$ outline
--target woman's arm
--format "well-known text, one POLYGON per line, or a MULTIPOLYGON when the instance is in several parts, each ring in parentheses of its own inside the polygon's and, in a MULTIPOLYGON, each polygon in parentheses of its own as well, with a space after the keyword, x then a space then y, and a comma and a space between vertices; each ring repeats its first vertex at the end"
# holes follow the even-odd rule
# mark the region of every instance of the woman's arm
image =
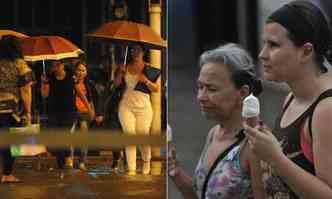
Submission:
POLYGON ((31 111, 32 95, 32 91, 31 87, 32 85, 32 81, 20 87, 20 92, 24 106, 24 110, 27 118, 26 118, 28 123, 31 123, 31 111))
POLYGON ((31 114, 32 94, 32 88, 31 88, 33 83, 32 78, 32 72, 31 70, 24 61, 19 61, 18 64, 19 82, 19 87, 20 93, 23 103, 25 113, 27 118, 26 119, 29 124, 31 121, 31 114))
POLYGON ((179 170, 175 176, 171 178, 174 183, 178 189, 182 194, 185 199, 198 199, 197 195, 196 194, 193 189, 192 184, 192 177, 191 177, 185 173, 185 172, 182 168, 178 168, 179 170))
POLYGON ((312 125, 313 133, 313 145, 314 161, 316 176, 309 173, 298 166, 283 154, 280 146, 278 142, 271 132, 265 128, 258 130, 245 125, 247 135, 253 144, 253 151, 262 159, 269 163, 289 186, 300 198, 307 199, 317 198, 322 199, 328 199, 332 198, 332 176, 331 172, 332 164, 332 159, 330 154, 332 150, 332 135, 330 131, 332 118, 332 99, 329 98, 319 103, 316 108, 313 117, 312 125))
POLYGON ((142 73, 139 77, 139 81, 143 82, 150 90, 150 91, 154 92, 158 92, 159 90, 159 77, 158 80, 155 82, 157 83, 155 83, 151 81, 142 73))
POLYGON ((121 85, 123 82, 124 76, 126 72, 124 68, 126 68, 122 65, 119 65, 116 69, 114 73, 114 84, 117 86, 121 85))
MULTIPOLYGON (((175 147, 168 147, 168 171, 170 178, 171 178, 178 189, 186 199, 198 199, 198 197, 193 188, 193 180, 191 176, 187 175, 183 169, 178 163, 178 159, 176 156, 176 152, 175 147)), ((219 125, 216 125, 212 128, 211 128, 208 134, 205 145, 202 152, 202 153, 201 157, 205 152, 210 144, 212 142, 214 133, 219 129, 219 125)))
POLYGON ((174 146, 170 146, 168 149, 168 170, 169 176, 183 196, 184 198, 189 199, 194 199, 198 198, 193 189, 193 182, 192 177, 186 174, 184 170, 180 166, 177 159, 176 155, 176 151, 174 146))
POLYGON ((41 94, 43 98, 47 98, 49 96, 50 90, 49 80, 46 75, 47 74, 42 74, 41 79, 41 94))
POLYGON ((105 94, 105 89, 104 85, 99 84, 95 82, 91 83, 91 95, 94 106, 95 112, 96 117, 95 120, 98 125, 101 124, 104 120, 104 115, 105 110, 104 109, 105 94))

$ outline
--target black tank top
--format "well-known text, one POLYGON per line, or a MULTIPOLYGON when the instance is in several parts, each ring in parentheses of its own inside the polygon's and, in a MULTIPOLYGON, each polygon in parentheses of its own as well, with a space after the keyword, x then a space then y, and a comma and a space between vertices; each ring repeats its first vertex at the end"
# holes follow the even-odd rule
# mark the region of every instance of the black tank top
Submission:
MULTIPOLYGON (((287 101, 280 115, 277 117, 274 130, 273 131, 274 134, 278 139, 281 144, 283 151, 287 157, 300 167, 310 173, 315 175, 315 169, 313 164, 305 157, 301 148, 301 137, 300 133, 302 126, 307 119, 309 119, 309 132, 312 137, 312 128, 311 130, 312 116, 315 108, 320 101, 328 97, 332 97, 332 89, 328 89, 321 94, 309 107, 306 111, 301 114, 296 120, 289 125, 283 128, 280 126, 281 118, 283 117, 284 113, 289 106, 293 99, 292 95, 288 101, 287 101)), ((298 198, 282 180, 278 175, 277 177, 270 167, 266 175, 265 184, 268 196, 274 198, 283 197, 288 195, 289 198, 298 198)))

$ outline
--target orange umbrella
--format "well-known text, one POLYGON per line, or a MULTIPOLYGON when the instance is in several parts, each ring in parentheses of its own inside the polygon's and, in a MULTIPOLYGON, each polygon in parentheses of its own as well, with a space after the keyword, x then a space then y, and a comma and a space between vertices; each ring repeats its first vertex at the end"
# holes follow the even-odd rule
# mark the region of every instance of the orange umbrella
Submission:
POLYGON ((148 26, 144 24, 127 21, 123 20, 111 22, 104 24, 92 33, 88 34, 88 36, 98 39, 104 39, 119 43, 125 45, 137 44, 142 44, 147 47, 158 49, 162 49, 166 47, 166 41, 157 33, 153 29, 148 26))
POLYGON ((11 30, 3 29, 1 30, 0 31, 0 38, 1 40, 2 36, 9 35, 14 36, 20 38, 28 38, 29 36, 22 33, 11 30))
POLYGON ((62 37, 58 36, 36 36, 34 37, 27 38, 22 41, 22 52, 25 60, 28 61, 54 60, 58 60, 66 58, 78 57, 79 54, 84 52, 71 42, 62 37))

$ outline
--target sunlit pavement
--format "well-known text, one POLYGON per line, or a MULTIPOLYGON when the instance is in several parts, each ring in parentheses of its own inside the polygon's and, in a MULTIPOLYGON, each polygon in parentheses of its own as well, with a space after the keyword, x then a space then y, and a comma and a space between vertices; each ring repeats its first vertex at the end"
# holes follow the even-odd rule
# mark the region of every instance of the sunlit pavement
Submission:
POLYGON ((9 184, 0 184, 0 198, 3 199, 84 199, 150 199, 161 199, 166 198, 166 181, 164 168, 161 175, 146 175, 140 174, 140 162, 138 162, 138 173, 134 176, 129 176, 117 170, 117 171, 112 170, 109 163, 95 161, 89 164, 89 170, 85 172, 75 169, 66 170, 63 180, 61 179, 59 170, 42 168, 41 170, 36 170, 33 165, 33 161, 29 163, 19 160, 16 162, 14 174, 23 181, 21 183, 9 184))

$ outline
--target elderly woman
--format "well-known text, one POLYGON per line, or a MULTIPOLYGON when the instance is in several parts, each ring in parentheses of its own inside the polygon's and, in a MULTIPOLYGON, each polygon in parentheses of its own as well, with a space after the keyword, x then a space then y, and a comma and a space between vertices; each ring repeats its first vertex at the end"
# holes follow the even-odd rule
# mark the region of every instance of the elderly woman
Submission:
POLYGON ((264 176, 268 198, 292 198, 323 199, 332 198, 332 176, 331 172, 332 164, 331 152, 332 148, 332 135, 331 131, 332 125, 332 89, 330 77, 325 74, 330 66, 329 62, 331 55, 331 34, 328 24, 321 11, 312 4, 306 1, 292 1, 274 12, 268 19, 264 28, 264 45, 259 57, 262 61, 265 78, 276 82, 284 82, 288 84, 290 92, 284 103, 281 113, 277 120, 273 134, 268 128, 263 126, 256 128, 245 127, 254 153, 268 164, 263 167, 266 172, 264 176))
POLYGON ((179 165, 177 161, 174 149, 169 152, 169 175, 185 198, 217 198, 222 199, 239 198, 243 199, 250 198, 264 198, 263 184, 261 180, 261 176, 259 162, 249 148, 242 129, 242 102, 244 98, 251 94, 257 95, 261 92, 262 88, 261 82, 255 78, 253 61, 246 51, 235 44, 227 44, 218 48, 204 52, 200 58, 200 64, 201 70, 197 81, 198 85, 198 92, 197 96, 201 109, 202 113, 207 119, 219 122, 219 124, 215 126, 209 131, 205 145, 193 177, 188 176, 185 172, 179 165))
MULTIPOLYGON (((31 92, 32 80, 32 72, 26 63, 22 58, 23 58, 19 42, 16 38, 9 36, 4 36, 0 42, 0 100, 2 96, 11 97, 11 99, 15 99, 14 101, 21 99, 23 103, 24 111, 24 118, 26 123, 31 123, 31 106, 32 96, 31 92)), ((0 152, 3 158, 3 175, 1 179, 1 183, 8 183, 19 182, 19 179, 12 175, 12 171, 14 162, 14 159, 11 155, 9 147, 5 148, 1 148, 0 152)), ((4 129, 4 128, 8 129, 10 127, 17 126, 20 122, 20 118, 15 117, 15 110, 11 110, 14 112, 4 112, 0 113, 0 128, 4 129)), ((17 110, 17 107, 13 108, 17 110)))

